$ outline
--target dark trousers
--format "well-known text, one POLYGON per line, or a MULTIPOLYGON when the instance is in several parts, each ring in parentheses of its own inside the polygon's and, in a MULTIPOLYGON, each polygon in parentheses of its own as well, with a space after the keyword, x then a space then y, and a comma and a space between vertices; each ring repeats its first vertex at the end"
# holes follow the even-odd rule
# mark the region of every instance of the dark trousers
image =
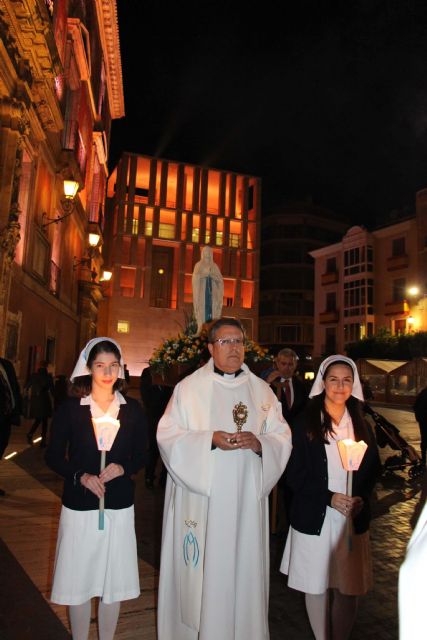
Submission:
POLYGON ((46 443, 48 426, 48 417, 36 417, 27 435, 32 438, 34 434, 37 430, 41 422, 42 426, 42 443, 44 444, 46 443))
POLYGON ((1 459, 10 439, 11 429, 11 422, 3 417, 0 421, 0 459, 1 459))

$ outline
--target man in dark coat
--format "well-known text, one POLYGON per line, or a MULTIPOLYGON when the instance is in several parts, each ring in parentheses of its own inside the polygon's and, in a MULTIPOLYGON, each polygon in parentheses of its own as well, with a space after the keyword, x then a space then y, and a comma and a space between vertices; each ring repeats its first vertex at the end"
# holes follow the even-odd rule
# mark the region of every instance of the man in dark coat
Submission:
MULTIPOLYGON (((0 358, 0 459, 1 459, 9 441, 12 425, 19 425, 22 406, 22 401, 21 394, 15 371, 12 363, 6 359, 0 358)), ((4 490, 0 489, 0 497, 5 495, 4 490)))
POLYGON ((298 356, 292 349, 284 348, 279 352, 274 360, 274 367, 265 371, 261 376, 271 387, 276 394, 282 405, 282 410, 283 416, 291 428, 293 421, 297 415, 303 411, 307 402, 308 396, 306 388, 303 382, 294 375, 297 367, 298 356))
MULTIPOLYGON (((165 410, 173 391, 173 387, 162 385, 154 384, 152 380, 150 368, 146 367, 141 373, 140 382, 140 390, 142 402, 146 415, 148 423, 149 444, 148 459, 145 470, 145 481, 147 489, 152 489, 154 484, 156 466, 160 455, 156 439, 157 429, 157 425, 165 410)), ((166 469, 162 464, 162 470, 160 474, 159 483, 163 487, 166 482, 166 469)))
POLYGON ((417 422, 418 420, 421 439, 421 453, 422 463, 426 466, 427 438, 427 386, 417 396, 414 405, 414 411, 417 422))
MULTIPOLYGON (((281 403, 283 416, 292 430, 295 419, 304 409, 308 400, 308 395, 307 390, 304 384, 295 374, 297 366, 298 358, 297 354, 291 348, 284 348, 279 351, 274 360, 274 367, 263 372, 261 376, 270 386, 281 403)), ((278 530, 286 530, 289 522, 289 514, 291 499, 291 492, 285 481, 286 469, 278 483, 279 501, 278 499, 279 509, 278 510, 279 514, 277 526, 278 530), (279 507, 283 503, 284 511, 279 507)), ((277 497, 276 490, 273 491, 272 517, 274 520, 276 508, 274 507, 277 497)), ((273 526, 276 527, 275 521, 273 526)))
POLYGON ((34 435, 41 422, 42 426, 42 434, 41 447, 46 447, 47 441, 48 421, 52 414, 52 400, 54 392, 54 385, 52 376, 47 369, 48 363, 45 361, 41 361, 37 372, 32 374, 26 386, 31 392, 30 405, 30 416, 34 421, 27 435, 28 443, 32 444, 34 435))

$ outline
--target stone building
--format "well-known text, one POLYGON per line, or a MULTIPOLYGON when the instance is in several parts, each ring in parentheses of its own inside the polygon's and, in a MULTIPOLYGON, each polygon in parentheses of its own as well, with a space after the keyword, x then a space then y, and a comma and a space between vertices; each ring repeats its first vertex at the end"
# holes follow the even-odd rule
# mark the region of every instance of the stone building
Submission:
POLYGON ((99 301, 103 297, 100 283, 107 165, 111 121, 124 115, 120 51, 115 0, 0 0, 0 352, 14 362, 22 382, 42 359, 48 359, 54 373, 69 373, 78 347, 95 334, 99 301), (74 192, 65 194, 64 187, 71 187, 74 192))
POLYGON ((381 327, 396 335, 414 331, 427 330, 427 190, 421 190, 416 197, 416 211, 414 215, 371 231, 359 226, 353 226, 339 242, 310 252, 315 261, 315 341, 314 354, 318 356, 330 353, 344 353, 347 344, 375 334, 381 327))
POLYGON ((108 180, 107 212, 109 244, 105 251, 106 262, 114 274, 100 316, 99 331, 117 338, 123 346, 126 360, 132 374, 138 376, 161 341, 182 331, 192 311, 192 273, 203 246, 210 245, 224 280, 223 315, 236 316, 243 322, 249 335, 256 338, 258 330, 258 285, 261 181, 255 177, 125 152, 108 180))

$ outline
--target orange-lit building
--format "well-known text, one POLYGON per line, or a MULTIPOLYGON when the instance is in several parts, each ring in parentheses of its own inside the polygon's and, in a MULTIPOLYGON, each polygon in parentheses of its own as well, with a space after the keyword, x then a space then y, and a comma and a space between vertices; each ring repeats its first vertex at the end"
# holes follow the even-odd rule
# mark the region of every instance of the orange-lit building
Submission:
POLYGON ((125 153, 109 178, 107 205, 108 244, 104 252, 106 262, 113 271, 113 277, 108 288, 108 298, 103 302, 98 333, 104 331, 121 342, 131 374, 138 375, 162 339, 175 335, 183 329, 192 310, 192 273, 203 246, 210 245, 224 279, 223 315, 240 317, 251 337, 256 337, 258 329, 259 238, 261 186, 259 178, 141 155, 125 153))
POLYGON ((102 294, 99 278, 102 268, 102 241, 109 141, 111 121, 124 115, 124 104, 116 0, 23 0, 19 2, 2 0, 0 7, 0 127, 0 352, 14 362, 21 381, 25 380, 41 359, 47 359, 55 374, 69 374, 79 346, 95 334, 99 302, 102 294), (71 180, 78 191, 76 196, 65 197, 63 180, 71 180), (89 231, 98 235, 97 245, 89 249, 89 231))
POLYGON ((332 353, 344 353, 347 344, 377 333, 379 329, 384 328, 394 335, 416 331, 427 331, 427 189, 417 193, 415 215, 369 232, 365 228, 357 226, 351 228, 340 242, 311 252, 315 260, 315 339, 314 356, 332 353))

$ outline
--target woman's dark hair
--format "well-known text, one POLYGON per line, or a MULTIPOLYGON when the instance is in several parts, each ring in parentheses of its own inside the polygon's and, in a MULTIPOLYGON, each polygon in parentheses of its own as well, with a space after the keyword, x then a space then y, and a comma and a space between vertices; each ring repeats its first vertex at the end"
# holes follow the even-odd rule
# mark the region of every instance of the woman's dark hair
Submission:
MULTIPOLYGON (((120 363, 121 358, 121 354, 117 346, 112 342, 108 340, 104 340, 97 343, 92 347, 87 359, 87 367, 90 369, 97 356, 101 353, 110 353, 114 354, 120 363)), ((70 396, 82 398, 90 395, 92 388, 92 379, 91 375, 86 375, 75 377, 71 385, 70 392, 70 396)), ((113 391, 117 390, 121 392, 125 392, 127 388, 126 383, 124 379, 118 378, 114 384, 113 391)))
MULTIPOLYGON (((325 403, 325 398, 326 394, 324 390, 322 393, 311 398, 305 410, 308 437, 312 440, 317 440, 323 443, 328 443, 328 436, 334 433, 332 419, 327 410, 325 403)), ((354 436, 357 442, 362 439, 369 443, 370 437, 362 411, 362 402, 353 396, 350 396, 346 402, 346 406, 353 424, 354 436)), ((324 372, 323 377, 324 380, 330 367, 340 364, 344 365, 351 369, 354 377, 353 369, 348 362, 338 360, 331 363, 324 372)))

